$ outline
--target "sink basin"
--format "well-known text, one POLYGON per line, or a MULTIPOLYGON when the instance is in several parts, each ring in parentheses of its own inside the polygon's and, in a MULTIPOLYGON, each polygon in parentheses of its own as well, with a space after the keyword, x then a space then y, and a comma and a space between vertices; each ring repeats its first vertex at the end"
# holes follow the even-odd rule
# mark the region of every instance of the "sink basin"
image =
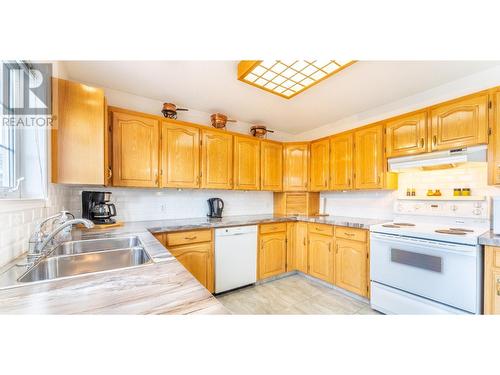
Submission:
POLYGON ((37 264, 18 279, 19 282, 31 282, 55 279, 65 277, 111 270, 127 268, 153 263, 148 253, 142 247, 133 247, 124 249, 89 251, 77 254, 52 256, 43 259, 37 264))
POLYGON ((88 240, 72 241, 66 242, 59 245, 49 253, 49 257, 64 255, 71 255, 92 252, 97 252, 110 250, 131 248, 139 246, 142 247, 142 244, 137 236, 129 236, 131 237, 109 238, 88 240))

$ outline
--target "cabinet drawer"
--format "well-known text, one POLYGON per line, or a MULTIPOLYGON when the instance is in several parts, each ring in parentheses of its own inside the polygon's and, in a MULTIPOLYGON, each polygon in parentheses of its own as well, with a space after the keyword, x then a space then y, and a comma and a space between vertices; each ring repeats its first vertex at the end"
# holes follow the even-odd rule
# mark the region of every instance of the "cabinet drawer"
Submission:
POLYGON ((211 229, 203 230, 180 232, 174 232, 166 234, 166 246, 174 246, 195 243, 205 242, 209 242, 212 240, 211 229))
POLYGON ((326 235, 333 235, 334 231, 334 226, 325 224, 308 223, 308 229, 309 233, 314 233, 326 235))
POLYGON ((259 228, 261 234, 269 233, 282 232, 286 231, 286 223, 272 223, 268 224, 261 224, 259 228))
POLYGON ((346 227, 337 226, 335 229, 335 235, 337 238, 341 238, 348 239, 356 241, 366 242, 367 238, 367 231, 363 229, 358 229, 346 227))

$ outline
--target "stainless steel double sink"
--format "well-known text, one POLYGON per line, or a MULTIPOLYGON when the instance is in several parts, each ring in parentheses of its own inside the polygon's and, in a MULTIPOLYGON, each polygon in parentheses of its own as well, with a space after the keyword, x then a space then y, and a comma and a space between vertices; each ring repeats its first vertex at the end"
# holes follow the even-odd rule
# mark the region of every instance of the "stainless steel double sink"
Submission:
POLYGON ((73 276, 117 269, 122 269, 149 264, 153 262, 140 240, 137 236, 128 236, 128 237, 73 241, 66 242, 57 246, 46 256, 25 272, 18 280, 20 282, 33 282, 73 276))

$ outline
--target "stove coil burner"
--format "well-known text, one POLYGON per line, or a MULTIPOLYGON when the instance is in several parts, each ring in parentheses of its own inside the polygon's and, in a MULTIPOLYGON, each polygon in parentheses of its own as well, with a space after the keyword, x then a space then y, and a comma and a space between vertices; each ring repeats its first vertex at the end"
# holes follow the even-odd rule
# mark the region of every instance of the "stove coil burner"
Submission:
POLYGON ((440 230, 435 230, 436 233, 444 234, 459 235, 465 235, 467 234, 466 231, 457 230, 453 229, 444 229, 440 230))
POLYGON ((384 224, 382 225, 383 227, 392 228, 412 227, 416 226, 414 225, 416 224, 406 223, 394 223, 392 224, 384 224))
POLYGON ((464 232, 469 233, 473 233, 474 231, 469 229, 461 228, 449 228, 449 230, 456 231, 464 232))
POLYGON ((384 224, 381 226, 385 227, 390 228, 401 228, 400 226, 393 224, 384 224))

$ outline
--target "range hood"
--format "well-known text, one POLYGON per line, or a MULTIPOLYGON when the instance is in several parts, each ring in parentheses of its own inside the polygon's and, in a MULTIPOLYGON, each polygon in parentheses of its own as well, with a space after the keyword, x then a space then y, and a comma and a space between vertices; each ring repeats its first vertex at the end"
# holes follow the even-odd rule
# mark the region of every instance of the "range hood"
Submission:
POLYGON ((439 151, 412 156, 393 158, 388 159, 389 171, 396 172, 415 169, 427 170, 453 168, 461 164, 469 162, 487 162, 487 146, 485 145, 465 148, 443 151, 439 151))

